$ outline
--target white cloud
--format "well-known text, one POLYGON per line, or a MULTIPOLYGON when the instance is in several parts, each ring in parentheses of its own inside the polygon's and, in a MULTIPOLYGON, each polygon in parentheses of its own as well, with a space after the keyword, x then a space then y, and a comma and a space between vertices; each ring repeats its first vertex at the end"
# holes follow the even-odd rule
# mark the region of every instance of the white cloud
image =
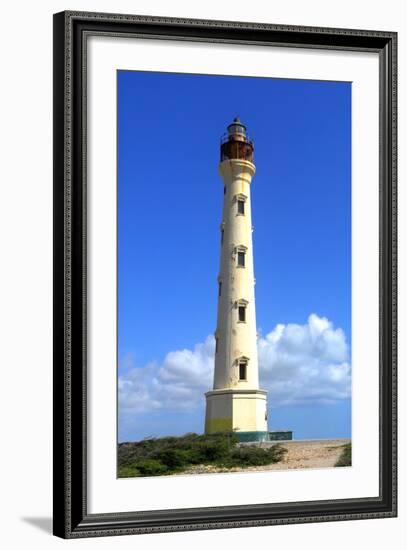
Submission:
MULTIPOLYGON (((269 401, 272 407, 276 407, 290 404, 321 403, 329 403, 349 397, 351 390, 351 371, 345 334, 341 329, 335 329, 328 319, 311 314, 306 324, 302 325, 297 324, 277 325, 272 331, 258 339, 259 362, 261 387, 269 391, 269 401)), ((143 412, 157 410, 181 410, 199 408, 204 404, 204 392, 212 388, 213 378, 214 350, 215 345, 213 336, 208 336, 204 343, 198 343, 193 350, 187 349, 168 352, 162 364, 151 363, 143 367, 136 367, 130 355, 123 359, 127 372, 119 378, 119 404, 122 412, 143 412)))
POLYGON ((128 364, 133 361, 130 355, 124 358, 128 372, 119 378, 119 403, 121 411, 145 412, 150 410, 165 409, 173 410, 197 408, 203 404, 204 392, 211 388, 213 381, 213 367, 215 343, 213 336, 208 336, 204 343, 197 343, 193 350, 186 349, 168 352, 162 364, 152 363, 144 367, 132 367, 128 364))
POLYGON ((348 359, 349 353, 345 335, 341 328, 335 329, 328 319, 311 314, 306 325, 295 324, 277 325, 274 330, 258 340, 259 363, 262 386, 269 391, 269 400, 273 407, 290 404, 319 403, 328 403, 349 397, 351 392, 351 369, 348 359))

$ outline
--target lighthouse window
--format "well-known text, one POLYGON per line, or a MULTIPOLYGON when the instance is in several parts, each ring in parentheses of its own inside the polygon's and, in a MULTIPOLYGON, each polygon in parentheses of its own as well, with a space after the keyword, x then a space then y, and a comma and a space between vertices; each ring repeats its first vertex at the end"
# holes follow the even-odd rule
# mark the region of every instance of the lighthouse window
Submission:
POLYGON ((238 314, 239 322, 246 322, 246 306, 238 306, 238 314))
POLYGON ((215 353, 218 353, 219 339, 218 337, 215 337, 215 353))
POLYGON ((240 361, 239 364, 239 380, 246 380, 247 378, 247 362, 245 361, 240 361))
POLYGON ((219 285, 218 288, 218 296, 221 296, 222 284, 222 283, 220 280, 218 284, 219 285))
POLYGON ((240 199, 238 199, 237 202, 237 213, 243 215, 244 215, 245 211, 245 204, 244 200, 240 199))
POLYGON ((221 245, 223 245, 224 237, 224 230, 222 227, 221 234, 221 245))
POLYGON ((245 267, 245 252, 243 251, 238 251, 237 258, 237 265, 241 267, 245 267))

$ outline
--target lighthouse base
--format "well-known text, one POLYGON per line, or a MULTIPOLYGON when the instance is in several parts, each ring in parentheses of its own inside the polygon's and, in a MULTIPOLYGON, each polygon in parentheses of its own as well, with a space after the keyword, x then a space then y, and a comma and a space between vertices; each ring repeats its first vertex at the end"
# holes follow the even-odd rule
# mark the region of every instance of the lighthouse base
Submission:
POLYGON ((210 391, 206 393, 206 406, 205 433, 210 434, 222 432, 234 432, 241 441, 262 441, 266 440, 268 436, 267 419, 267 391, 263 390, 258 390, 222 389, 210 391))
POLYGON ((235 434, 239 442, 244 443, 260 442, 269 441, 269 432, 258 431, 254 431, 252 432, 235 432, 235 434))

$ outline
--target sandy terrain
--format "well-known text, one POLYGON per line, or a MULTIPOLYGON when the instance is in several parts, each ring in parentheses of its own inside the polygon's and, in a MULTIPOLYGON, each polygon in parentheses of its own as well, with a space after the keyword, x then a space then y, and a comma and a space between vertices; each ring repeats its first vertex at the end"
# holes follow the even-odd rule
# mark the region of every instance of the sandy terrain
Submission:
MULTIPOLYGON (((341 454, 343 445, 351 441, 349 439, 337 439, 333 440, 314 440, 292 441, 285 441, 277 442, 288 451, 281 462, 263 466, 253 466, 246 468, 233 468, 228 470, 207 465, 199 465, 193 466, 182 474, 192 474, 221 472, 252 471, 281 470, 311 468, 322 468, 333 467, 341 454)), ((263 443, 262 446, 268 446, 276 444, 276 443, 263 443)))

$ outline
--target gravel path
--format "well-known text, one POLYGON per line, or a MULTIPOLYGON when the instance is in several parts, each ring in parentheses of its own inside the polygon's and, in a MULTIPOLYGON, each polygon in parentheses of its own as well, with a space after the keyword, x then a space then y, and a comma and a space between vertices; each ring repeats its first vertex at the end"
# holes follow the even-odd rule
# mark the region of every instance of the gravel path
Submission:
POLYGON ((306 468, 322 468, 333 467, 341 454, 343 445, 350 442, 350 439, 338 439, 334 440, 319 440, 299 441, 283 442, 282 446, 288 450, 281 462, 264 467, 264 469, 269 470, 301 469, 306 468))
MULTIPOLYGON (((255 471, 280 470, 312 468, 316 469, 333 467, 341 454, 343 445, 350 442, 350 439, 336 439, 332 440, 321 440, 285 441, 277 442, 288 451, 281 462, 263 466, 253 466, 246 468, 238 468, 224 469, 208 465, 199 465, 193 466, 181 474, 196 474, 205 473, 255 471)), ((261 446, 268 446, 278 443, 264 443, 261 446)))

